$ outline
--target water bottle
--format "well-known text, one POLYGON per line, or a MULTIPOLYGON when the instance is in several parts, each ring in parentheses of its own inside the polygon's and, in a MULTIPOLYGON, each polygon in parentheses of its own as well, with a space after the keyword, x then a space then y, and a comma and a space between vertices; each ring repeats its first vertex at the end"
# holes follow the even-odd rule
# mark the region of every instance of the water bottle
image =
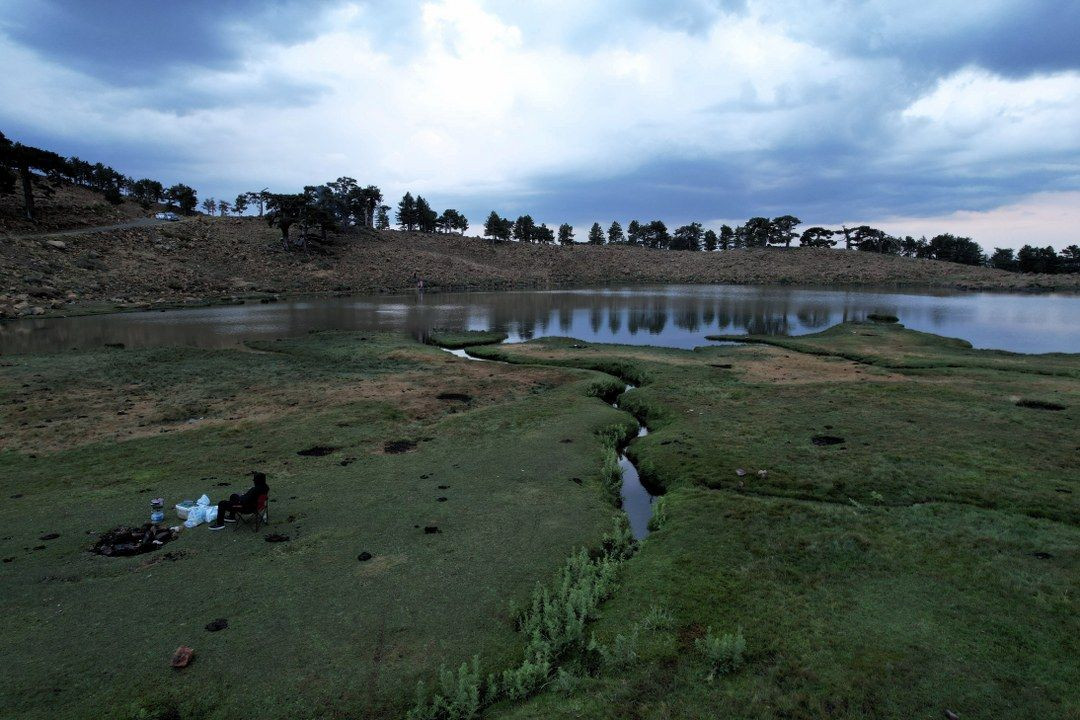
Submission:
POLYGON ((150 522, 155 525, 163 522, 165 517, 164 510, 164 498, 155 498, 150 501, 151 509, 150 522))

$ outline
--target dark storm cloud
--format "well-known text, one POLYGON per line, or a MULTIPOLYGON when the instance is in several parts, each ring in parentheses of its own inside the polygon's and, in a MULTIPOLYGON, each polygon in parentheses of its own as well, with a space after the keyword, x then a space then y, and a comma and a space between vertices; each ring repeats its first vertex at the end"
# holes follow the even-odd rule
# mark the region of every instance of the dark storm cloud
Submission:
POLYGON ((615 177, 588 179, 567 175, 533 179, 530 192, 507 196, 493 206, 476 204, 468 198, 445 198, 451 203, 466 208, 470 218, 482 219, 492 209, 511 216, 527 212, 544 221, 600 222, 661 219, 671 225, 718 218, 743 219, 758 215, 771 217, 790 213, 814 222, 837 223, 856 218, 902 215, 923 216, 949 213, 958 210, 987 210, 1050 186, 1063 190, 1080 189, 1080 178, 1063 183, 1054 169, 1031 169, 1003 176, 950 176, 926 171, 918 166, 890 171, 869 166, 863 158, 852 157, 842 165, 822 147, 823 154, 788 163, 765 174, 761 172, 757 155, 711 160, 657 160, 615 177))
POLYGON ((287 2, 270 4, 259 0, 186 0, 182 2, 149 2, 145 0, 14 0, 8 8, 0 11, 0 29, 14 41, 72 69, 91 75, 111 84, 125 86, 150 86, 168 81, 188 68, 228 69, 243 57, 244 43, 254 36, 266 42, 290 43, 299 41, 320 30, 314 24, 321 2, 287 2), (237 37, 237 27, 243 28, 245 37, 237 37))
POLYGON ((1080 68, 1080 3, 1069 0, 1003 0, 979 3, 945 0, 927 5, 913 5, 897 2, 827 2, 811 4, 782 1, 766 5, 766 17, 788 28, 792 35, 823 47, 831 47, 853 55, 865 57, 894 57, 902 60, 905 70, 911 75, 941 75, 973 63, 1007 77, 1020 77, 1036 73, 1080 68))

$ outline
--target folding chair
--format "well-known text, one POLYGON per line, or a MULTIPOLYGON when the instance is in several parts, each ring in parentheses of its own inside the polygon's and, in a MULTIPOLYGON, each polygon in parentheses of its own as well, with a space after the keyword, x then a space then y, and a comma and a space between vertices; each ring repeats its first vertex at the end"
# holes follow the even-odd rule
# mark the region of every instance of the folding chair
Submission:
POLYGON ((269 524, 268 511, 268 495, 264 494, 257 497, 255 510, 247 512, 240 510, 234 511, 237 521, 234 526, 238 527, 243 523, 251 526, 253 531, 257 532, 263 524, 269 524))

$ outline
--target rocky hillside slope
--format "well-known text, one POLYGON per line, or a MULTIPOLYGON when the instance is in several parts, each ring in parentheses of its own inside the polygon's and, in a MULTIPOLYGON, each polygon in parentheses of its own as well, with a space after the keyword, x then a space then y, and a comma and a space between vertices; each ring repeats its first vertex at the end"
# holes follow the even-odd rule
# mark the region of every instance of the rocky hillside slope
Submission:
POLYGON ((14 195, 0 195, 0 242, 12 235, 40 233, 120 223, 138 218, 151 216, 157 209, 144 210, 136 202, 126 199, 115 205, 106 201, 101 193, 71 184, 59 182, 53 183, 48 193, 43 186, 34 185, 34 198, 36 219, 32 222, 25 219, 21 181, 17 181, 14 195))
POLYGON ((849 251, 818 249, 759 249, 709 253, 657 251, 634 247, 577 245, 569 247, 492 243, 480 238, 385 231, 356 231, 331 237, 326 248, 289 252, 281 250, 278 232, 257 218, 197 218, 174 223, 61 237, 15 237, 0 241, 0 312, 7 316, 72 310, 97 303, 113 305, 189 302, 258 294, 341 292, 374 293, 413 288, 412 275, 417 272, 430 290, 468 289, 475 290, 637 283, 702 283, 915 286, 950 288, 1015 290, 1080 289, 1080 275, 1021 275, 983 268, 849 251))

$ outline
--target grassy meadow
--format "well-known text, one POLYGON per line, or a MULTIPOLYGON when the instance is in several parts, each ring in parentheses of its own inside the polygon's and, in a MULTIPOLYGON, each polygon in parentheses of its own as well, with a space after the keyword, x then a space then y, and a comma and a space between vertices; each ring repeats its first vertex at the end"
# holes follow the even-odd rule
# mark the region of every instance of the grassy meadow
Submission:
MULTIPOLYGON (((477 656, 476 680, 457 682, 493 718, 942 718, 1072 718, 1080 714, 1080 501, 1080 356, 998 354, 889 324, 847 323, 814 335, 684 350, 593 344, 557 337, 512 345, 475 345, 499 339, 450 333, 440 339, 500 363, 472 362, 391 334, 325 333, 227 351, 118 349, 0 358, 0 523, 0 639, 7 669, 0 681, 0 716, 20 718, 244 718, 403 717, 412 705, 416 684, 477 656), (637 417, 651 429, 626 449, 657 500, 651 535, 613 571, 613 586, 580 635, 569 634, 521 692, 486 694, 484 677, 530 659, 528 599, 537 582, 549 583, 573 552, 587 546, 596 557, 614 515, 609 499, 612 438, 632 436, 637 417), (146 519, 149 498, 219 497, 246 488, 244 474, 257 468, 270 475, 272 525, 264 531, 190 529, 160 551, 129 558, 105 558, 86 552, 97 532, 146 519), (174 648, 193 646, 197 659, 181 672, 167 666, 174 648), (625 380, 639 387, 607 405, 625 380), (211 633, 203 626, 227 618, 228 629, 211 633), (288 542, 267 543, 266 533, 287 534, 288 542)), ((458 711, 435 705, 412 717, 451 717, 458 711)))
POLYGON ((595 430, 634 422, 592 395, 618 385, 598 373, 548 368, 525 369, 463 360, 400 336, 321 334, 234 351, 184 349, 99 351, 5 358, 0 395, 0 526, 0 636, 5 670, 0 681, 0 716, 7 718, 201 717, 226 718, 401 717, 411 702, 416 682, 476 654, 498 669, 520 654, 520 641, 509 619, 509 600, 525 601, 537 580, 547 580, 576 548, 596 545, 614 516, 597 478, 604 450, 595 430), (147 520, 150 497, 165 496, 174 523, 173 503, 206 492, 215 501, 249 486, 245 473, 256 468, 269 474, 271 526, 259 533, 243 528, 213 532, 198 526, 155 553, 112 559, 87 552, 98 532, 147 520), (181 644, 195 649, 195 661, 181 672, 168 667, 171 654, 181 644), (386 442, 415 441, 415 449, 388 454, 386 442), (322 457, 296 454, 316 446, 334 449, 322 457), (203 627, 221 617, 229 628, 211 633, 203 627), (288 535, 288 542, 266 543, 267 533, 288 535))
POLYGON ((1030 356, 971 350, 966 344, 889 325, 848 323, 814 336, 752 339, 767 344, 703 347, 693 351, 581 344, 563 338, 472 350, 477 355, 523 363, 605 369, 642 385, 619 402, 649 425, 651 433, 628 447, 646 483, 666 492, 654 516, 655 530, 623 572, 622 585, 592 627, 594 642, 566 662, 557 681, 527 704, 504 708, 493 717, 598 718, 936 718, 949 711, 961 717, 1070 718, 1080 713, 1080 605, 1075 592, 1080 576, 1080 381, 1080 357, 1064 355, 1030 356), (703 637, 740 632, 747 642, 741 668, 725 674, 714 673, 701 648, 703 637), (1031 398, 1064 410, 1017 405, 1031 398), (814 438, 839 438, 835 444, 815 445, 814 438))

